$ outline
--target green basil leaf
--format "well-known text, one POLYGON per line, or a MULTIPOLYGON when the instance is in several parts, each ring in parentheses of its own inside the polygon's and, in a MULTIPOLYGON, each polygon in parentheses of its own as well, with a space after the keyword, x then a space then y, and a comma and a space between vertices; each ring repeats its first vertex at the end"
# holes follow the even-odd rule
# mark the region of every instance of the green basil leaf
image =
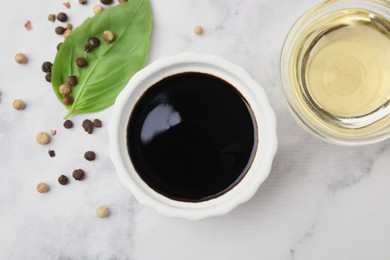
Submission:
POLYGON ((107 9, 101 13, 89 18, 80 26, 74 30, 61 46, 56 56, 52 70, 52 85, 57 98, 62 102, 63 97, 59 91, 59 85, 66 83, 67 77, 75 74, 79 81, 72 89, 71 95, 74 101, 72 105, 64 106, 69 110, 65 118, 73 114, 87 113, 99 111, 110 106, 114 103, 117 96, 134 74, 143 67, 148 57, 152 27, 150 0, 130 0, 127 2, 107 9), (92 35, 100 39, 100 46, 88 53, 84 51, 84 45, 92 35), (115 36, 115 41, 111 43, 105 43, 102 37, 104 31, 112 31, 115 36), (77 57, 85 57, 88 64, 85 68, 79 68, 76 64, 77 57))

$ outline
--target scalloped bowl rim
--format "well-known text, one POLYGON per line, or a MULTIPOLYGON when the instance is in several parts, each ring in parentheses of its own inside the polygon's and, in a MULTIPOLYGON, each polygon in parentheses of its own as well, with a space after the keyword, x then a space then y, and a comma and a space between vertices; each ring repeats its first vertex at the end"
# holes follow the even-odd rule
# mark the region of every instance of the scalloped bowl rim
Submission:
POLYGON ((207 217, 225 214, 254 196, 259 187, 269 175, 274 157, 277 149, 276 118, 263 89, 244 69, 225 60, 219 56, 193 53, 184 53, 163 58, 157 60, 135 74, 117 98, 114 107, 109 126, 109 152, 119 178, 122 183, 135 197, 142 204, 150 207, 165 216, 178 217, 195 220, 207 217), (137 101, 150 86, 168 76, 183 72, 191 72, 189 71, 208 73, 221 78, 230 83, 243 95, 248 102, 253 112, 258 128, 257 134, 258 142, 257 151, 253 159, 251 166, 242 180, 230 190, 218 197, 202 202, 185 202, 173 200, 158 193, 149 187, 139 176, 132 165, 127 151, 126 138, 127 126, 131 111, 137 101))

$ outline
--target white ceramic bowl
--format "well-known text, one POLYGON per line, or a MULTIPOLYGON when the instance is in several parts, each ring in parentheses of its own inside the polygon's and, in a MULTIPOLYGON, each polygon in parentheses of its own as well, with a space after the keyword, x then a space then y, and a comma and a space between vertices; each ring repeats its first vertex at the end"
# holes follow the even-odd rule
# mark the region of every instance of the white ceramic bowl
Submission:
POLYGON ((217 56, 187 53, 177 55, 157 60, 134 75, 126 87, 117 98, 109 127, 110 149, 110 154, 120 180, 133 194, 140 203, 154 209, 163 215, 191 219, 201 219, 206 217, 224 214, 250 199, 256 192, 258 188, 269 175, 273 159, 277 149, 276 124, 275 115, 261 86, 243 69, 217 56), (158 193, 148 186, 138 175, 131 162, 127 149, 126 139, 127 127, 131 112, 137 101, 147 89, 162 79, 183 72, 201 72, 211 74, 227 81, 237 89, 250 105, 257 123, 257 150, 250 168, 240 182, 230 190, 218 197, 203 202, 185 202, 173 200, 158 193))

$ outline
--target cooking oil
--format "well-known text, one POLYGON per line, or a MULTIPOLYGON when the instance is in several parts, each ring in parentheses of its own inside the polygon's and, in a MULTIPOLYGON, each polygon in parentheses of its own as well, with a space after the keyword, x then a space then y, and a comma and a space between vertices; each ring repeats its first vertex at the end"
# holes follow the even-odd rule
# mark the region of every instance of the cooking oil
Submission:
POLYGON ((300 93, 300 97, 306 105, 306 112, 319 119, 316 123, 323 124, 336 130, 355 129, 361 131, 373 124, 379 122, 390 114, 390 22, 377 14, 361 9, 347 9, 328 15, 317 21, 307 30, 298 45, 293 68, 296 82, 295 89, 300 93))

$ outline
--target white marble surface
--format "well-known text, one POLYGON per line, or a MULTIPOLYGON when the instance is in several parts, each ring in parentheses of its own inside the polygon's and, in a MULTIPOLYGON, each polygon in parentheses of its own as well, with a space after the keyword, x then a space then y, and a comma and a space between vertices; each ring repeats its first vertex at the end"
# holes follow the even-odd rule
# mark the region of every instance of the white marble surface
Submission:
POLYGON ((62 39, 53 33, 55 25, 47 21, 47 14, 62 10, 68 12, 72 23, 78 24, 91 13, 92 6, 99 1, 93 0, 86 6, 80 6, 76 0, 71 0, 72 7, 69 11, 64 8, 61 0, 3 1, 0 10, 0 76, 0 259, 157 259, 161 260, 202 259, 333 260, 390 260, 390 141, 359 148, 337 147, 318 140, 304 132, 292 119, 283 101, 278 73, 278 62, 283 39, 295 19, 315 2, 311 0, 152 0, 154 19, 153 43, 149 62, 160 57, 186 51, 217 54, 244 67, 264 87, 277 114, 279 147, 270 176, 252 200, 227 215, 195 222, 164 217, 147 208, 140 206, 130 194, 119 182, 108 156, 107 123, 112 109, 93 115, 74 116, 76 126, 71 131, 62 128, 64 108, 58 103, 40 71, 42 61, 54 58, 56 44, 62 39), (55 179, 61 174, 71 175, 72 169, 83 167, 89 176, 81 183, 72 182, 67 186, 60 186, 55 179), (83 118, 102 118, 105 126, 91 135, 85 134, 80 125, 83 118), (48 147, 37 146, 34 139, 38 131, 55 129, 59 132, 48 147), (95 207, 106 204, 113 214, 107 219, 98 219, 95 215, 95 207), (31 61, 25 66, 14 64, 13 57, 16 52, 25 52, 31 61), (20 97, 27 102, 27 109, 21 113, 12 109, 12 100, 20 97), (48 194, 37 194, 34 186, 43 180, 52 187, 48 194), (84 161, 82 154, 89 149, 97 151, 98 159, 93 162, 84 161), (202 37, 194 36, 192 29, 197 24, 204 26, 205 32, 202 37), (23 26, 27 19, 31 19, 33 30, 27 32, 23 26), (57 156, 51 159, 47 154, 47 148, 56 150, 57 156))

